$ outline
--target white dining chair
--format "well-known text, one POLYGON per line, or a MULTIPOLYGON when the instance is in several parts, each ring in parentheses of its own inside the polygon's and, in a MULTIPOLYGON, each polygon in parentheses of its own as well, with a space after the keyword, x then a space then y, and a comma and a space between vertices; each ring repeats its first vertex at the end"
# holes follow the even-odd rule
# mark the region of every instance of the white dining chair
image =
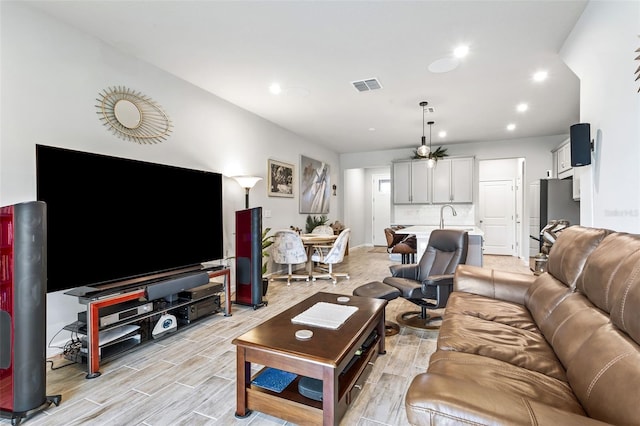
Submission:
POLYGON ((308 258, 304 245, 298 233, 292 230, 279 230, 274 235, 274 240, 271 249, 271 256, 273 261, 278 264, 286 264, 288 269, 288 273, 272 275, 270 280, 282 279, 286 279, 289 286, 292 279, 304 279, 309 282, 309 274, 297 274, 293 273, 293 265, 295 265, 307 262, 308 258))
POLYGON ((331 279, 335 285, 338 277, 350 278, 348 272, 333 272, 333 265, 343 262, 350 234, 350 228, 345 228, 339 235, 332 246, 324 245, 315 246, 311 258, 312 261, 316 262, 320 265, 327 265, 328 271, 326 272, 314 273, 312 277, 314 281, 317 279, 331 279))
POLYGON ((312 231, 312 234, 333 235, 334 235, 334 231, 332 227, 328 225, 318 225, 320 226, 316 226, 312 231))

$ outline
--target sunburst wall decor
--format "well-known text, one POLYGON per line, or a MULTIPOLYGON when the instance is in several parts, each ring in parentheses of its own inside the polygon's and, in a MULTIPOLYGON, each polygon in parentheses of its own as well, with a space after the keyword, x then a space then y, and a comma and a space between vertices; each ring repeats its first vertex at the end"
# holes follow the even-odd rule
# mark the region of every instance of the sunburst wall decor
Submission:
MULTIPOLYGON (((637 74, 635 81, 638 81, 640 78, 640 64, 634 73, 637 74)), ((635 59, 636 61, 640 61, 640 55, 637 55, 635 59)), ((639 53, 640 53, 640 48, 639 48, 634 52, 639 53)), ((639 94, 640 92, 640 87, 639 85, 638 92, 639 94)), ((640 35, 639 36, 640 38, 640 35)))
POLYGON ((96 107, 99 118, 104 125, 118 137, 141 144, 151 144, 163 142, 170 136, 172 124, 168 116, 158 104, 148 97, 131 89, 124 87, 118 86, 109 88, 99 93, 98 103, 96 107))

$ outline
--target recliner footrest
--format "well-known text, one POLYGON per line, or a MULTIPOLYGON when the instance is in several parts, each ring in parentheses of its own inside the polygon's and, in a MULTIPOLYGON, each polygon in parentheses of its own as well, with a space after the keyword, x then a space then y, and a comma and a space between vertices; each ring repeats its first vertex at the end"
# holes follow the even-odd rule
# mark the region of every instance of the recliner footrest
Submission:
POLYGON ((358 287, 353 290, 353 295, 357 296, 374 298, 379 299, 391 300, 395 299, 400 296, 401 292, 396 288, 392 286, 383 283, 379 281, 373 281, 358 287))

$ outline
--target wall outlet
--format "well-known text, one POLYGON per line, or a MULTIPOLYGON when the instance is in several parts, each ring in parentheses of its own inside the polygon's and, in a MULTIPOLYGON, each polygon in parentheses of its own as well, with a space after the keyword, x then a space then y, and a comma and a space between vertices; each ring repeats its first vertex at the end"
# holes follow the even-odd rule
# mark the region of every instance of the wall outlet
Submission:
POLYGON ((270 218, 271 216, 271 210, 264 210, 264 217, 266 218, 270 218))

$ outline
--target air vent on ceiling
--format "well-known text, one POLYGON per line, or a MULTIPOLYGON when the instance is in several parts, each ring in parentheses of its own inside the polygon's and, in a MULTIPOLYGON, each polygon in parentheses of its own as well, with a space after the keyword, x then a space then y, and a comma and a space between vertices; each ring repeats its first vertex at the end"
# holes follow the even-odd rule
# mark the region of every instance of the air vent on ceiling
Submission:
POLYGON ((424 110, 425 113, 434 113, 435 111, 436 110, 432 107, 426 107, 424 110))
POLYGON ((358 91, 362 92, 372 90, 376 90, 382 88, 381 84, 379 82, 376 78, 370 78, 370 79, 355 81, 352 82, 353 85, 358 91))

